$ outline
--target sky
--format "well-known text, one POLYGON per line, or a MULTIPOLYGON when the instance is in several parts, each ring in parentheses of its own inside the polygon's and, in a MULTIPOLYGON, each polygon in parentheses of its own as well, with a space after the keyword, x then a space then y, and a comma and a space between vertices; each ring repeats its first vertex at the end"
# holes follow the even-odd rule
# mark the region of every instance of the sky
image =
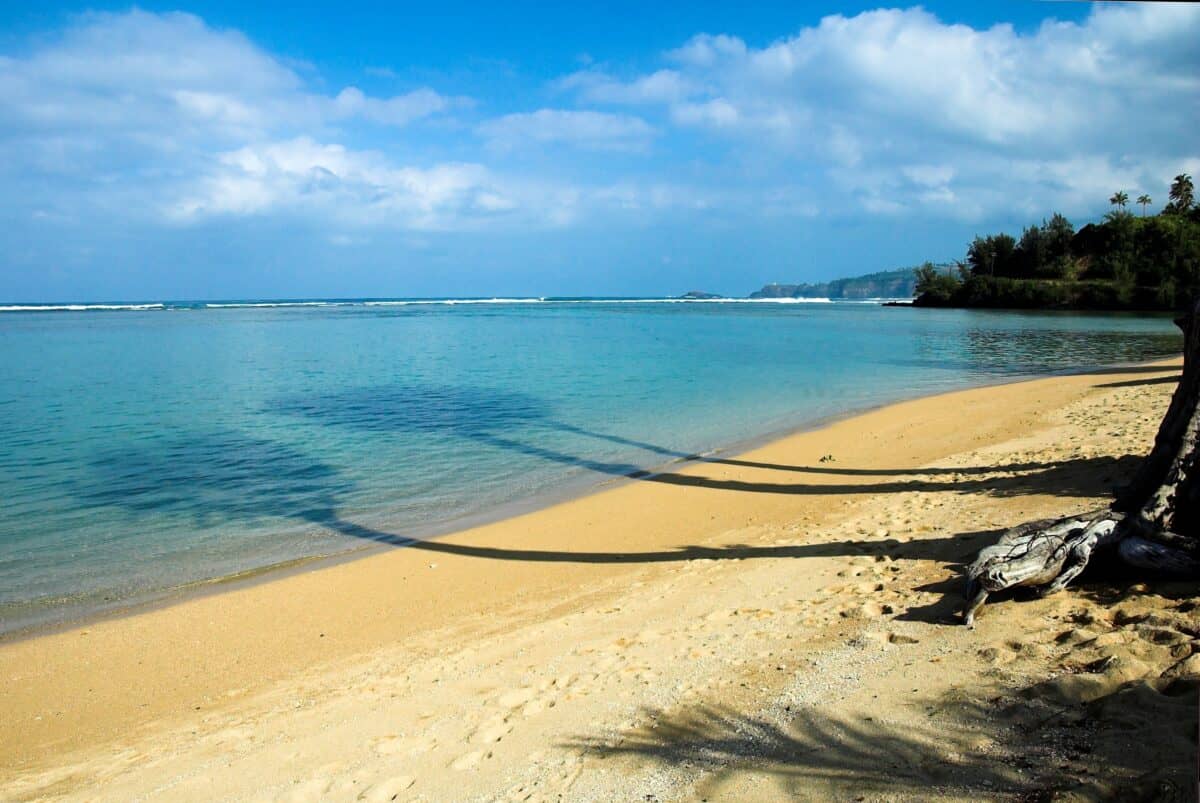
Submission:
POLYGON ((1200 8, 1190 4, 942 3, 890 8, 864 3, 467 3, 445 0, 436 4, 316 3, 77 4, 48 2, 0 5, 0 301, 456 296, 675 295, 693 289, 743 296, 768 282, 814 281, 961 257, 973 235, 1020 229, 1059 210, 1079 225, 1103 216, 1112 192, 1149 193, 1160 208, 1174 175, 1200 172, 1200 8))

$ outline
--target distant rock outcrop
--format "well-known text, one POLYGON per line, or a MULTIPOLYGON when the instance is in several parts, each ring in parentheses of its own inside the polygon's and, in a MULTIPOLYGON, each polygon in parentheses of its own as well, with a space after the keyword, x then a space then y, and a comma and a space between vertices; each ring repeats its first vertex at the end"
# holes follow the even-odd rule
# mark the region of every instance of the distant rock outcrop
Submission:
POLYGON ((679 297, 682 299, 691 300, 710 300, 723 298, 723 296, 717 294, 694 290, 691 290, 679 297))
POLYGON ((815 298, 844 299, 909 298, 914 295, 915 281, 914 271, 911 267, 819 283, 789 284, 770 284, 751 294, 749 298, 815 298))

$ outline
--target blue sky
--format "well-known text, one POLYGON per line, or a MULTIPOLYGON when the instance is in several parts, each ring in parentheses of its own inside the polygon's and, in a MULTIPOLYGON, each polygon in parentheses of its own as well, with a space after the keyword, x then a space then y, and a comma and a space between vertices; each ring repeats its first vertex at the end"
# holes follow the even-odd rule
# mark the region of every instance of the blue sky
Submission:
POLYGON ((335 14, 314 4, 265 5, 225 2, 190 5, 5 5, 0 13, 0 297, 10 301, 345 296, 674 294, 696 288, 743 295, 769 281, 817 280, 961 256, 972 234, 1020 227, 1060 210, 1079 223, 1101 216, 1114 189, 1149 193, 1161 204, 1174 174, 1200 171, 1200 12, 1190 6, 982 3, 883 8, 868 4, 724 3, 611 3, 595 8, 540 3, 403 5, 342 3, 335 14))

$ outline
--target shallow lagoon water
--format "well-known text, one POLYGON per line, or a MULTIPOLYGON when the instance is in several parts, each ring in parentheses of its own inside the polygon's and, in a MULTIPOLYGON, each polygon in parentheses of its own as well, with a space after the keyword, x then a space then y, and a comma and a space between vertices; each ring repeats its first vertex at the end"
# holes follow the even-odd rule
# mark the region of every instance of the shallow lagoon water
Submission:
POLYGON ((419 535, 503 508, 589 487, 685 457, 894 400, 1014 378, 1177 354, 1181 340, 1167 316, 924 310, 863 304, 705 303, 479 300, 455 303, 347 302, 108 305, 103 309, 0 308, 0 631, 150 597, 183 585, 305 557, 358 549, 376 539, 419 535))

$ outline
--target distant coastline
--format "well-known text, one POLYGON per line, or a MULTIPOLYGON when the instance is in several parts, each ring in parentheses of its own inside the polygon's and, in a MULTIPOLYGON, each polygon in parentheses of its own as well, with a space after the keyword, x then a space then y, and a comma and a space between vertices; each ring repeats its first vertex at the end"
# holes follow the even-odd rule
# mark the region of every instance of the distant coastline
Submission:
POLYGON ((680 296, 636 297, 553 297, 420 298, 308 299, 251 299, 214 301, 60 302, 0 304, 0 314, 85 312, 90 313, 121 312, 156 312, 249 309, 367 307, 405 307, 475 305, 552 305, 595 304, 763 303, 826 302, 834 301, 855 302, 873 302, 912 297, 902 295, 855 298, 814 296, 772 296, 730 297, 717 294, 694 291, 680 296))
POLYGON ((811 298, 822 297, 834 300, 856 300, 913 298, 915 289, 915 269, 910 267, 817 283, 785 284, 769 284, 749 295, 750 299, 783 298, 811 298))

